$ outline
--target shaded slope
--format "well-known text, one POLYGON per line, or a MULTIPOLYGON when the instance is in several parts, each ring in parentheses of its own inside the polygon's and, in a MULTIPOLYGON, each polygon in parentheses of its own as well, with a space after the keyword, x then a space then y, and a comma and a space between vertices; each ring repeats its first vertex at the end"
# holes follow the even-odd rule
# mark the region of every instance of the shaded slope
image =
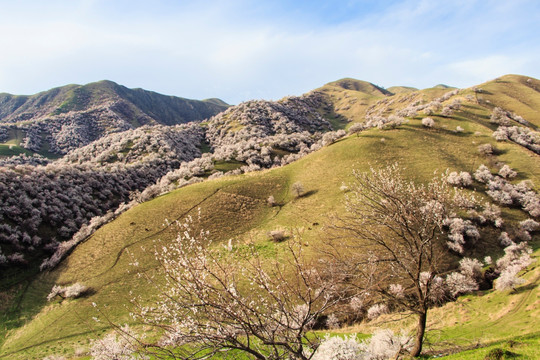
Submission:
POLYGON ((376 101, 393 94, 388 91, 383 89, 371 83, 349 78, 331 82, 311 92, 315 94, 320 94, 327 100, 330 105, 320 110, 331 120, 334 120, 332 125, 340 124, 344 125, 350 120, 359 122, 363 120, 367 108, 376 101))

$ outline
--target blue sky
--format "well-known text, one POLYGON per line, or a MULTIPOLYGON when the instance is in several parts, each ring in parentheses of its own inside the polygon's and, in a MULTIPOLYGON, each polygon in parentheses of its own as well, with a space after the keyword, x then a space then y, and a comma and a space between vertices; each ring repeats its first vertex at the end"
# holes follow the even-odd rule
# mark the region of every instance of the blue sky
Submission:
POLYGON ((517 73, 540 78, 540 2, 533 0, 406 0, 402 1, 380 0, 314 0, 286 1, 210 0, 190 1, 158 0, 10 1, 0 0, 0 93, 29 94, 71 83, 81 84, 106 79, 131 87, 140 87, 166 94, 198 99, 214 97, 233 103, 255 98, 276 99, 289 95, 298 95, 339 78, 352 77, 384 86, 403 85, 424 88, 440 83, 461 87, 471 86, 507 73, 517 73))

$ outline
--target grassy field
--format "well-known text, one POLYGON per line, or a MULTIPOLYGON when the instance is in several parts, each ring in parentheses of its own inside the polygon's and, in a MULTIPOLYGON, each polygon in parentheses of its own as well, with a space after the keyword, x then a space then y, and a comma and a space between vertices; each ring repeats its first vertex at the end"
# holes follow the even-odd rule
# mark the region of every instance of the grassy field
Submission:
MULTIPOLYGON (((511 143, 496 143, 491 136, 493 125, 489 123, 490 109, 473 102, 464 102, 462 109, 451 118, 435 117, 435 126, 429 130, 422 126, 420 116, 394 130, 385 131, 374 129, 341 140, 290 165, 272 170, 219 179, 191 185, 136 206, 99 230, 81 245, 53 271, 41 274, 36 278, 21 282, 2 294, 0 325, 0 359, 40 359, 51 352, 74 357, 74 350, 88 348, 90 340, 110 331, 106 321, 96 322, 91 318, 100 315, 93 306, 93 302, 116 323, 131 322, 126 305, 131 298, 130 291, 152 298, 153 287, 137 277, 130 264, 135 257, 143 270, 151 273, 157 264, 153 257, 141 248, 152 249, 156 241, 168 242, 175 238, 179 229, 173 223, 188 216, 201 216, 201 227, 209 231, 216 242, 225 242, 231 238, 238 242, 256 242, 271 254, 276 247, 284 246, 269 241, 267 231, 279 228, 302 231, 308 251, 325 238, 324 226, 328 224, 332 214, 343 212, 344 193, 339 187, 352 179, 352 169, 364 170, 397 162, 401 164, 407 177, 423 183, 446 170, 473 171, 482 163, 494 168, 500 160, 520 172, 519 180, 530 179, 539 187, 540 161, 530 151, 511 143), (54 284, 66 285, 82 282, 91 288, 90 294, 80 299, 46 302, 45 298, 54 284), (489 142, 498 148, 497 155, 486 157, 478 152, 477 146, 489 142), (304 185, 307 195, 295 199, 289 188, 298 180, 304 185), (274 196, 278 206, 270 207, 266 200, 270 195, 274 196), (460 133, 454 131, 458 125, 465 130, 460 133)), ((498 347, 507 348, 509 340, 520 342, 523 353, 539 350, 537 332, 539 300, 538 287, 538 268, 536 264, 525 276, 528 282, 515 293, 487 292, 461 298, 456 302, 430 312, 429 337, 434 343, 432 352, 447 351, 453 347, 465 348, 479 344, 490 345, 466 359, 484 358, 483 352, 498 347), (530 336, 515 340, 517 336, 530 336)), ((468 256, 496 255, 501 253, 500 247, 493 245, 497 239, 483 239, 478 250, 468 256)), ((499 98, 509 103, 518 114, 525 113, 527 99, 517 100, 506 94, 499 98)), ((342 330, 369 333, 375 323, 342 330)), ((505 214, 519 220, 526 217, 523 213, 505 209, 505 214)), ((498 104, 497 89, 492 88, 491 104, 498 104)), ((429 95, 419 94, 430 98, 445 89, 429 89, 429 95)), ((503 83, 488 83, 483 88, 502 87, 503 83)))

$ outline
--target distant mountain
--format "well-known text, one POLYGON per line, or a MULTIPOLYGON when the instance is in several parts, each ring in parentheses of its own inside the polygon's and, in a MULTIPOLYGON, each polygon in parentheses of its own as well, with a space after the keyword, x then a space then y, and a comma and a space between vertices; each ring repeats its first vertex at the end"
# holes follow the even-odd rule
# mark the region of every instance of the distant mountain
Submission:
POLYGON ((46 155, 60 155, 98 139, 107 134, 136 128, 145 125, 173 125, 206 119, 228 108, 227 104, 219 99, 210 99, 201 101, 163 95, 142 89, 130 89, 110 81, 102 81, 83 85, 69 85, 28 96, 13 95, 4 93, 0 95, 0 142, 9 142, 13 145, 46 155))

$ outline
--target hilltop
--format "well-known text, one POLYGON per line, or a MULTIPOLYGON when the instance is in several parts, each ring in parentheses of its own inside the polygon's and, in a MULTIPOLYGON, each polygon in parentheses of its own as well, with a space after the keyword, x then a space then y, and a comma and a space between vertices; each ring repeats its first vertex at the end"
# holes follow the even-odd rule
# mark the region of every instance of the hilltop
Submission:
MULTIPOLYGON (((3 288, 2 295, 5 300, 0 357, 19 359, 39 358, 54 353, 73 354, 76 348, 88 349, 90 338, 96 338, 109 331, 109 324, 92 322, 91 317, 100 316, 91 304, 96 303, 117 323, 132 322, 124 305, 131 299, 130 290, 138 296, 152 295, 152 287, 137 277, 130 264, 136 258, 141 272, 152 272, 157 266, 156 259, 141 249, 154 247, 155 242, 172 243, 179 232, 174 220, 182 221, 187 215, 200 219, 202 228, 209 231, 214 242, 220 246, 232 238, 235 244, 255 244, 269 258, 275 258, 287 245, 271 241, 266 233, 274 230, 299 231, 309 255, 317 256, 315 249, 325 238, 333 215, 345 213, 344 201, 353 170, 365 171, 399 162, 408 178, 420 183, 428 182, 436 171, 474 172, 484 163, 493 177, 506 165, 517 172, 516 178, 503 184, 507 187, 525 180, 532 181, 531 189, 538 189, 540 172, 535 136, 540 120, 540 81, 517 75, 507 75, 469 89, 435 87, 423 90, 390 88, 386 90, 369 83, 351 79, 333 82, 300 97, 287 98, 277 102, 253 101, 234 106, 199 125, 179 128, 166 137, 167 128, 153 127, 127 132, 125 141, 119 138, 94 143, 67 156, 61 163, 87 163, 97 169, 121 163, 136 163, 151 153, 135 149, 138 139, 144 139, 144 132, 156 135, 160 148, 168 148, 183 161, 179 168, 165 175, 149 188, 156 198, 136 205, 101 228, 74 249, 72 253, 53 270, 18 280, 3 288), (69 285, 77 282, 90 286, 91 292, 85 297, 45 302, 53 285, 69 285), (501 128, 516 128, 532 137, 510 137, 497 141, 492 135, 501 128), (296 198, 291 192, 292 184, 303 183, 306 195, 296 198), (185 137, 189 134, 191 147, 174 142, 174 134, 185 137), (268 204, 270 195, 275 199, 275 207, 268 204), (435 122, 430 126, 425 126, 428 116, 435 122), (343 131, 338 135, 337 129, 349 129, 349 137, 343 131)), ((538 289, 538 266, 528 269, 527 283, 510 294, 487 290, 470 295, 437 311, 433 319, 444 318, 439 324, 433 320, 430 325, 437 328, 429 335, 462 347, 513 340, 515 336, 530 336, 522 342, 528 344, 538 338, 535 326, 539 315, 534 305, 538 289), (487 313, 475 314, 470 309, 490 309, 487 313), (469 338, 460 338, 460 329, 466 329, 469 338), (491 330, 488 335, 481 330, 486 323, 491 330)), ((448 252, 449 263, 454 267, 463 256, 481 259, 485 256, 500 257, 504 251, 498 239, 501 231, 509 231, 521 221, 539 215, 522 210, 518 202, 510 204, 498 203, 504 223, 502 229, 487 223, 474 223, 482 236, 474 241, 465 234, 466 244, 463 254, 448 252)), ((483 201, 495 204, 487 184, 475 180, 471 187, 483 201)), ((337 332, 370 332, 371 328, 354 325, 337 332)), ((532 231, 532 243, 538 256, 538 236, 532 231)), ((443 345, 436 350, 449 351, 443 345)))
POLYGON ((57 157, 109 134, 136 128, 145 125, 173 125, 206 119, 226 109, 229 105, 218 99, 210 99, 201 101, 163 95, 142 89, 130 89, 110 81, 105 80, 84 85, 68 85, 28 96, 0 93, 0 141, 13 146, 18 146, 39 154, 57 157))

